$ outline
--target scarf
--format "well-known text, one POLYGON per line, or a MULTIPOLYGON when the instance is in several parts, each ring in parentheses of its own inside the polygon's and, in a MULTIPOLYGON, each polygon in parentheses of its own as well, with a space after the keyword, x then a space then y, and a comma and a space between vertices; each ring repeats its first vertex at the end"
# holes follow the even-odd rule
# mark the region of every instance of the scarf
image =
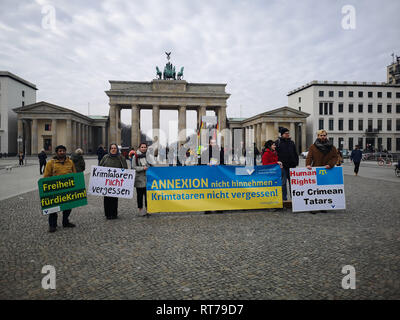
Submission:
POLYGON ((315 143, 314 141, 314 144, 320 152, 321 152, 325 155, 329 153, 331 150, 333 146, 332 142, 329 140, 328 139, 323 142, 319 139, 316 139, 315 143))
POLYGON ((141 151, 137 150, 136 153, 136 162, 137 166, 146 166, 148 167, 149 165, 146 159, 146 153, 142 153, 141 151))

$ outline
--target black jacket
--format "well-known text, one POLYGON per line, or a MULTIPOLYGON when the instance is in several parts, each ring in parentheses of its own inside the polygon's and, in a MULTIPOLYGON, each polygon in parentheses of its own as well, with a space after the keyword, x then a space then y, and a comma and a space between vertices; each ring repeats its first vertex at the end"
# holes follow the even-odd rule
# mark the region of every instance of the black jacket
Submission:
POLYGON ((41 152, 38 154, 39 162, 42 163, 46 163, 47 156, 45 152, 41 152))
POLYGON ((278 156, 278 161, 282 162, 284 168, 295 168, 299 163, 299 159, 294 142, 290 139, 287 139, 279 138, 275 143, 278 156))

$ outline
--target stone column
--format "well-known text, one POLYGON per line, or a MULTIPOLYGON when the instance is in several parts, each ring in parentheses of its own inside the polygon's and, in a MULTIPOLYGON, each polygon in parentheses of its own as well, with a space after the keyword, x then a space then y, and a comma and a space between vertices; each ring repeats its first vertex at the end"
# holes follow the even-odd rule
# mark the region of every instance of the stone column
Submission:
POLYGON ((298 148, 297 144, 296 143, 296 127, 294 122, 291 122, 290 125, 290 129, 289 127, 291 138, 291 140, 296 144, 296 148, 298 148))
MULTIPOLYGON (((153 142, 155 138, 155 137, 159 135, 160 123, 160 109, 158 105, 153 105, 152 114, 152 128, 153 142)), ((159 142, 159 138, 158 136, 158 140, 159 142)))
POLYGON ((253 125, 254 131, 254 139, 253 141, 256 145, 258 149, 258 124, 254 124, 256 125, 253 125))
POLYGON ((258 123, 257 126, 257 147, 260 152, 261 152, 262 138, 262 134, 261 129, 262 131, 262 127, 261 123, 258 123))
MULTIPOLYGON (((219 130, 221 134, 225 128, 226 130, 226 106, 220 106, 218 109, 218 118, 219 130)), ((225 145, 224 144, 224 137, 225 136, 221 135, 221 146, 225 145)))
POLYGON ((71 120, 72 128, 72 138, 71 147, 71 151, 73 151, 76 149, 77 141, 76 143, 77 137, 77 128, 76 121, 71 120))
POLYGON ((91 152, 95 151, 94 150, 93 145, 93 128, 90 124, 88 127, 88 142, 89 140, 88 147, 88 153, 90 148, 91 152))
POLYGON ((80 148, 82 147, 82 125, 81 123, 77 123, 77 146, 75 147, 80 148))
POLYGON ((31 145, 31 136, 30 121, 24 120, 23 119, 24 129, 24 133, 25 147, 25 151, 27 155, 31 155, 32 154, 31 145))
POLYGON ((200 129, 202 118, 204 116, 206 116, 206 106, 204 105, 197 107, 197 128, 200 129))
POLYGON ((121 107, 117 106, 116 110, 116 114, 117 132, 117 138, 116 140, 118 145, 121 145, 121 107))
POLYGON ((104 145, 102 146, 105 147, 107 148, 106 143, 106 127, 104 126, 101 128, 102 132, 102 139, 100 144, 104 145))
POLYGON ((261 127, 261 147, 263 147, 267 139, 267 124, 266 122, 262 122, 261 127))
POLYGON ((23 147, 24 136, 23 129, 23 121, 18 116, 18 121, 17 119, 18 124, 18 128, 17 139, 21 139, 21 141, 18 140, 17 143, 17 151, 18 153, 23 151, 24 148, 23 147))
POLYGON ((52 125, 51 123, 52 129, 52 151, 55 151, 56 146, 58 146, 57 135, 57 119, 52 119, 52 125))
POLYGON ((179 143, 184 143, 186 139, 186 106, 179 106, 178 113, 178 139, 179 143))
POLYGON ((302 122, 301 131, 301 138, 302 136, 301 140, 303 141, 301 141, 302 145, 302 152, 306 151, 307 147, 306 142, 306 121, 304 121, 302 122))
POLYGON ((72 121, 71 119, 67 119, 66 122, 66 144, 67 152, 69 153, 71 153, 75 150, 72 150, 72 121))
POLYGON ((140 140, 140 108, 136 105, 132 105, 131 108, 131 120, 132 124, 131 129, 131 147, 134 147, 136 150, 139 146, 140 140))
POLYGON ((38 154, 38 134, 37 119, 33 119, 32 121, 31 134, 31 153, 32 155, 37 154, 38 154))
POLYGON ((274 122, 274 137, 273 139, 274 141, 278 139, 280 135, 279 132, 279 122, 274 122))
POLYGON ((109 127, 110 135, 110 139, 109 144, 113 143, 117 143, 117 128, 118 130, 116 115, 116 104, 110 104, 110 112, 109 110, 110 118, 110 129, 109 127))

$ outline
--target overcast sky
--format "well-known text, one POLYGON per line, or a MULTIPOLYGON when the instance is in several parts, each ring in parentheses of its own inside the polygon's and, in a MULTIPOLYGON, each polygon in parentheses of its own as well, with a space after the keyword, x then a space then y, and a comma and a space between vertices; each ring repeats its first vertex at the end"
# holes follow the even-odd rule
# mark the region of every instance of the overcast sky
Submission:
MULTIPOLYGON (((9 71, 37 85, 37 99, 63 106, 88 115, 88 102, 91 115, 108 115, 108 98, 104 92, 110 88, 108 80, 149 81, 155 78, 155 66, 162 68, 166 62, 165 51, 172 51, 171 62, 178 68, 185 66, 184 79, 189 82, 227 83, 226 91, 232 95, 228 101, 227 117, 248 117, 269 110, 287 105, 287 92, 313 80, 348 81, 386 81, 386 66, 392 61, 391 52, 400 55, 400 0, 327 1, 319 0, 294 1, 276 0, 243 1, 225 0, 143 0, 91 1, 0 0, 0 70, 9 71), (341 9, 350 4, 355 10, 355 28, 345 30, 342 22, 351 23, 341 9)), ((142 127, 146 130, 151 128, 151 117, 148 111, 142 114, 142 127)), ((121 117, 125 123, 130 124, 130 114, 125 110, 121 117)), ((196 122, 192 113, 188 118, 188 127, 196 122)), ((161 113, 162 117, 177 119, 177 115, 161 113)))

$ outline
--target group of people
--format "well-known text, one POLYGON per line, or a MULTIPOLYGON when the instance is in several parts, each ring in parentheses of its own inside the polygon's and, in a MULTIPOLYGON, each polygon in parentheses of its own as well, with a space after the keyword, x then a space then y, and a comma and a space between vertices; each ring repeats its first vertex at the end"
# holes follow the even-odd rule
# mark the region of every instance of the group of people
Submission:
MULTIPOLYGON (((83 172, 85 169, 85 162, 83 158, 83 150, 79 148, 69 157, 66 154, 66 147, 62 145, 58 145, 55 150, 56 154, 49 162, 45 163, 44 178, 72 173, 83 172)), ((135 179, 135 184, 137 195, 137 201, 140 215, 146 216, 147 212, 143 207, 143 197, 145 204, 145 208, 147 208, 146 186, 146 171, 151 165, 146 161, 147 143, 141 143, 134 156, 132 168, 136 170, 135 179)), ((106 167, 121 168, 128 169, 126 158, 120 154, 117 144, 112 143, 109 148, 108 153, 103 154, 99 160, 99 165, 106 167)), ((112 197, 104 197, 104 212, 107 220, 117 219, 118 213, 118 198, 112 197)), ((49 232, 54 233, 57 229, 57 213, 51 213, 48 218, 49 224, 49 232)), ((76 226, 68 220, 72 210, 65 210, 63 213, 62 224, 64 228, 72 228, 76 226)), ((43 158, 45 162, 47 157, 41 156, 39 159, 43 158)))

